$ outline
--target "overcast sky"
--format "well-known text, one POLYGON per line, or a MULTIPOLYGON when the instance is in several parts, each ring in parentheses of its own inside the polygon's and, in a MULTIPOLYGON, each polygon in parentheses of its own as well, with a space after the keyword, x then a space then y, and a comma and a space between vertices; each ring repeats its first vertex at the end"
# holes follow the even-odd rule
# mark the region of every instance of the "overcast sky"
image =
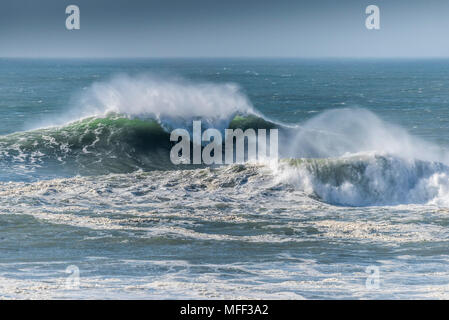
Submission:
POLYGON ((443 0, 289 0, 82 0, 0 0, 0 57, 232 57, 449 57, 449 0, 443 0), (71 4, 79 5, 81 13, 81 29, 69 31, 65 29, 65 7, 71 4), (381 30, 367 30, 365 26, 365 9, 370 3, 379 6, 381 30))

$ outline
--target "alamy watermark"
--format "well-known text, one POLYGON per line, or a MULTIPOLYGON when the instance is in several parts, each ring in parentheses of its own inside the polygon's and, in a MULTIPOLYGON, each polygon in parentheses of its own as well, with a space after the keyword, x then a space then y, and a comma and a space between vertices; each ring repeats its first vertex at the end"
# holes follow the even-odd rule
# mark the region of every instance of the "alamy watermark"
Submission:
POLYGON ((67 30, 79 30, 80 28, 80 10, 78 6, 76 5, 70 5, 66 7, 66 11, 64 12, 69 15, 66 19, 65 25, 66 25, 67 30))
POLYGON ((217 164, 223 164, 244 163, 245 161, 267 160, 265 159, 276 160, 278 157, 278 129, 270 129, 268 137, 266 129, 247 129, 244 131, 241 129, 224 129, 225 140, 224 145, 224 160, 223 157, 223 138, 220 131, 213 128, 209 128, 202 132, 201 125, 201 121, 193 121, 193 143, 191 149, 191 140, 190 133, 184 129, 176 129, 171 132, 170 141, 177 142, 171 149, 170 154, 170 159, 173 164, 204 164, 208 165, 217 164), (245 144, 247 147, 245 153, 245 144))
POLYGON ((365 284, 366 289, 371 290, 376 289, 376 290, 380 288, 380 268, 377 266, 368 266, 365 271, 368 275, 365 284))
POLYGON ((65 288, 69 290, 78 289, 79 289, 80 285, 80 271, 77 265, 70 265, 66 268, 65 272, 70 275, 68 275, 65 282, 65 288))
MULTIPOLYGON (((75 5, 70 5, 66 7, 65 13, 67 15, 65 23, 67 30, 80 30, 80 10, 79 6, 75 5)), ((370 5, 366 7, 365 12, 368 15, 365 21, 365 25, 368 30, 380 30, 380 8, 376 5, 370 5)))
POLYGON ((367 5, 365 12, 368 16, 365 21, 365 25, 368 30, 379 30, 380 28, 380 10, 378 6, 374 5, 369 5, 368 7, 367 5))

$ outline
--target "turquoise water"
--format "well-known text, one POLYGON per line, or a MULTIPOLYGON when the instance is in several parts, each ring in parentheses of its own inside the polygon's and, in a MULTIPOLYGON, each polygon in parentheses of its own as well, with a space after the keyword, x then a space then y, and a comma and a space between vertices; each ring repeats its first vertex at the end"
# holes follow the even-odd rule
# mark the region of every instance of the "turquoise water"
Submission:
POLYGON ((327 298, 447 298, 448 271, 447 232, 449 205, 449 60, 263 60, 224 59, 160 60, 40 60, 0 59, 0 297, 7 298, 327 298), (280 163, 251 163, 218 167, 175 167, 168 158, 170 129, 179 127, 189 129, 194 118, 222 130, 232 125, 235 115, 246 117, 251 127, 270 122, 280 130, 280 163), (379 271, 378 286, 365 285, 372 267, 379 271), (79 287, 66 284, 74 278, 73 270, 79 270, 79 287))

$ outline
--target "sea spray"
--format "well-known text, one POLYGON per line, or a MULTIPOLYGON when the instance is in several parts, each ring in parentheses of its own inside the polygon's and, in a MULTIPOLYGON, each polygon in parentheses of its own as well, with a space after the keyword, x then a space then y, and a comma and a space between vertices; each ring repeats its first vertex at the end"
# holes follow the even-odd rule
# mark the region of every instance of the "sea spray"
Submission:
POLYGON ((199 119, 203 122, 203 126, 224 129, 237 114, 249 114, 258 115, 248 99, 241 91, 238 85, 231 83, 222 83, 222 84, 195 82, 180 78, 168 78, 146 75, 134 77, 122 75, 114 78, 109 81, 95 83, 85 92, 80 96, 78 102, 80 116, 101 116, 111 112, 125 115, 129 117, 150 118, 156 120, 167 129, 186 128, 190 126, 193 120, 199 119))
POLYGON ((448 150, 425 141, 410 134, 404 129, 394 124, 385 121, 369 110, 358 108, 330 109, 301 124, 291 136, 292 141, 289 145, 289 150, 285 150, 284 156, 299 158, 319 158, 338 157, 363 152, 386 153, 396 155, 405 159, 416 159, 441 162, 449 164, 449 155, 448 150))

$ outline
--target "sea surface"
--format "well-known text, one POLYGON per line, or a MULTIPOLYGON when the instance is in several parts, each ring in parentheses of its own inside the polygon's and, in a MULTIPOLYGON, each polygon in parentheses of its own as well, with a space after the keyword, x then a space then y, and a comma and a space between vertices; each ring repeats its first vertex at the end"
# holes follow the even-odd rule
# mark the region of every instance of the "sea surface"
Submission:
POLYGON ((449 299, 449 60, 165 59, 37 59, 0 59, 0 298, 169 299, 267 298, 274 299, 449 299), (191 131, 193 120, 201 120, 205 128, 278 128, 280 161, 260 161, 218 166, 174 166, 170 161, 170 131, 179 127, 191 131))

